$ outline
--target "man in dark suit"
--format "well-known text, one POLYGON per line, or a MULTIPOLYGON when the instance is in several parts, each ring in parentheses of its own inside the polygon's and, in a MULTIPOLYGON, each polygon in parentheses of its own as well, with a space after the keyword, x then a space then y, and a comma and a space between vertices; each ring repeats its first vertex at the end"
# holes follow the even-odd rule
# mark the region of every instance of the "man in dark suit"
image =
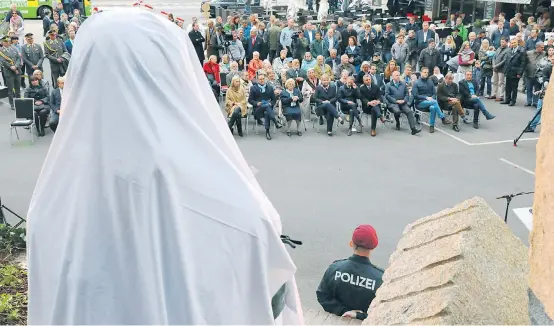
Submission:
POLYGON ((400 117, 401 113, 405 113, 413 136, 422 131, 418 129, 416 127, 415 119, 413 111, 409 107, 409 101, 410 97, 408 88, 404 82, 400 80, 400 72, 395 70, 392 74, 392 79, 390 83, 386 85, 385 92, 385 99, 388 105, 388 110, 393 113, 396 121, 396 129, 400 131, 400 117))
POLYGON ((382 123, 385 122, 384 118, 381 113, 382 92, 379 86, 374 84, 370 75, 365 75, 363 79, 364 85, 361 86, 359 91, 362 104, 362 111, 366 114, 371 115, 371 136, 374 137, 376 136, 376 130, 377 118, 380 117, 382 123))
POLYGON ((391 17, 395 17, 396 13, 398 13, 400 10, 400 1, 398 0, 388 0, 387 2, 387 6, 389 13, 391 17))
POLYGON ((254 52, 258 52, 261 53, 263 49, 263 42, 262 38, 258 37, 257 34, 257 30, 254 29, 250 31, 250 39, 247 40, 247 46, 245 49, 247 62, 251 60, 254 52))
POLYGON ((199 26, 197 22, 196 22, 194 23, 193 24, 193 28, 188 34, 193 44, 194 48, 196 52, 201 65, 203 65, 205 58, 203 46, 203 42, 205 42, 205 38, 203 37, 201 32, 199 30, 199 26))
POLYGON ((418 49, 420 51, 428 47, 428 40, 433 39, 434 41, 435 37, 435 33, 429 29, 429 23, 427 22, 423 22, 422 26, 422 30, 417 31, 416 33, 416 37, 418 49))
POLYGON ((372 80, 372 84, 375 85, 383 92, 385 88, 384 79, 382 74, 378 73, 377 69, 377 65, 372 63, 370 66, 369 76, 370 76, 372 80))
POLYGON ((417 25, 415 21, 415 17, 414 16, 410 16, 409 18, 409 22, 405 25, 405 29, 407 33, 408 32, 411 30, 415 30, 413 31, 416 32, 419 30, 419 26, 417 25))
POLYGON ((360 97, 359 94, 358 89, 354 81, 354 76, 349 76, 345 85, 341 86, 338 92, 338 100, 341 105, 341 111, 345 114, 349 114, 349 129, 347 135, 350 136, 352 135, 352 129, 355 118, 359 123, 359 129, 356 131, 361 134, 363 125, 361 120, 357 106, 357 101, 360 97))
POLYGON ((506 79, 505 92, 506 96, 504 102, 501 104, 509 104, 510 106, 514 106, 517 98, 517 90, 520 78, 523 74, 524 70, 526 66, 526 54, 523 48, 519 47, 517 38, 513 38, 510 43, 510 48, 506 60, 504 67, 504 72, 506 79))
POLYGON ((348 47, 348 43, 349 39, 351 36, 355 37, 355 40, 359 39, 358 38, 358 33, 353 29, 353 25, 351 24, 349 24, 345 30, 344 28, 341 32, 342 40, 342 49, 346 49, 348 47))
POLYGON ((481 45, 481 44, 480 40, 477 39, 476 34, 477 33, 472 32, 468 34, 468 39, 470 46, 470 47, 475 54, 476 58, 478 56, 481 45))
POLYGON ((328 136, 332 136, 332 129, 335 118, 339 120, 342 125, 344 122, 338 114, 336 107, 337 95, 337 90, 335 85, 330 85, 330 76, 323 74, 320 80, 321 84, 317 86, 315 93, 316 113, 319 117, 319 124, 322 125, 324 124, 323 117, 325 114, 327 121, 327 132, 328 136))
POLYGON ((444 111, 452 111, 453 121, 453 130, 459 133, 459 128, 458 124, 459 120, 459 116, 461 115, 464 123, 469 123, 462 107, 461 101, 461 97, 459 91, 458 85, 453 82, 453 75, 449 72, 444 78, 444 82, 439 84, 437 90, 437 100, 441 109, 444 111))
POLYGON ((479 126, 479 113, 482 112, 486 119, 490 120, 496 117, 487 111, 484 104, 477 95, 478 90, 477 85, 472 79, 472 72, 468 70, 465 74, 465 79, 459 82, 459 90, 460 96, 462 100, 462 106, 469 108, 474 110, 473 121, 473 127, 478 130, 479 126))
POLYGON ((251 104, 254 110, 254 117, 259 125, 262 123, 260 118, 264 117, 264 124, 266 131, 266 138, 271 141, 270 127, 270 123, 272 120, 277 128, 283 127, 277 122, 273 109, 276 102, 275 94, 273 88, 269 85, 265 83, 265 75, 261 74, 258 77, 258 82, 251 87, 248 99, 249 104, 251 104))
POLYGON ((509 30, 504 28, 504 23, 498 21, 497 25, 497 29, 493 31, 491 38, 493 44, 496 49, 500 47, 500 43, 502 38, 509 38, 510 35, 509 30))

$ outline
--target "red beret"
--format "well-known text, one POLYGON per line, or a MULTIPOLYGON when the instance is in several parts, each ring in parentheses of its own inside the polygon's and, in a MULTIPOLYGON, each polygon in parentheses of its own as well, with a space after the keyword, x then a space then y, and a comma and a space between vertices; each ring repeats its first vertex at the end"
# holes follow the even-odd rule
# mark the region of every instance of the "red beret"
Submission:
POLYGON ((352 238, 353 243, 357 246, 371 250, 377 247, 378 243, 378 238, 375 230, 370 224, 364 224, 366 225, 361 225, 356 228, 353 233, 352 238))

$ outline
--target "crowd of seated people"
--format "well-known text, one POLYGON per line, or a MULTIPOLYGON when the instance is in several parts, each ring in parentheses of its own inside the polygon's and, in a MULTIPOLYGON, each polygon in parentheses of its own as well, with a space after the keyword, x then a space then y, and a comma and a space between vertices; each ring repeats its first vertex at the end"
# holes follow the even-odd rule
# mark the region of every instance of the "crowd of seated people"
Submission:
MULTIPOLYGON (((204 69, 208 75, 214 71, 215 63, 219 62, 219 70, 225 74, 228 86, 235 76, 241 76, 235 87, 245 87, 244 91, 256 122, 265 126, 267 139, 272 139, 268 129, 272 122, 279 128, 286 119, 288 136, 292 121, 315 120, 326 127, 328 135, 332 136, 335 119, 341 124, 348 122, 348 136, 363 129, 361 113, 371 117, 369 133, 376 137, 378 120, 396 122, 396 130, 402 130, 401 116, 405 115, 412 134, 416 136, 421 130, 417 125, 427 112, 430 133, 434 132, 437 117, 456 132, 460 131, 459 119, 469 125, 473 115, 473 127, 479 129, 481 113, 488 121, 495 117, 487 108, 484 96, 514 106, 518 81, 524 76, 528 92, 528 105, 536 105, 535 65, 554 56, 554 40, 549 40, 544 46, 544 32, 548 26, 539 26, 533 23, 527 26, 516 16, 509 30, 515 33, 511 42, 505 37, 504 14, 476 33, 467 29, 460 14, 456 16, 452 34, 440 40, 432 24, 417 21, 413 16, 405 26, 394 32, 392 25, 380 26, 364 19, 350 24, 321 22, 319 27, 309 23, 297 27, 292 19, 283 23, 274 17, 266 24, 259 21, 256 15, 251 15, 245 22, 235 18, 221 28, 226 28, 233 32, 233 40, 243 51, 228 50, 227 54, 209 60, 204 69), (290 91, 290 80, 295 82, 290 91), (284 95, 286 104, 281 100, 284 95)), ((217 97, 217 79, 208 77, 215 80, 214 93, 217 97)), ((217 33, 217 22, 213 29, 217 33)))

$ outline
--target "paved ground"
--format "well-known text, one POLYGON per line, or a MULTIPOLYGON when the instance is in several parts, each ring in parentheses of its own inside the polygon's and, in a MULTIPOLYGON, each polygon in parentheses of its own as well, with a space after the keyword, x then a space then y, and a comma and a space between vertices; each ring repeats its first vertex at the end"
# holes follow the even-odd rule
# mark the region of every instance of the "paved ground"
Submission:
MULTIPOLYGON (((488 109, 497 116, 496 120, 483 122, 479 131, 463 124, 461 132, 456 134, 449 128, 431 135, 426 130, 417 136, 411 136, 408 132, 379 127, 377 137, 373 138, 366 133, 349 137, 341 129, 334 138, 317 133, 309 126, 303 137, 288 137, 280 130, 272 141, 265 140, 263 133, 256 135, 252 133, 237 141, 262 186, 281 215, 285 232, 293 238, 303 240, 306 244, 291 252, 298 268, 297 279, 305 308, 319 308, 315 299, 315 290, 323 272, 331 261, 349 255, 348 242, 352 231, 358 224, 369 223, 375 226, 381 240, 372 260, 384 268, 405 226, 417 219, 451 206, 473 196, 480 196, 486 199, 499 215, 504 216, 505 202, 494 197, 516 192, 533 190, 536 140, 523 140, 517 148, 512 147, 511 140, 519 134, 535 111, 523 106, 523 94, 519 94, 518 107, 507 107, 486 100, 488 109), (505 162, 525 168, 527 172, 505 162)), ((10 147, 8 126, 14 114, 6 104, 0 106, 0 125, 4 130, 0 135, 0 195, 5 204, 17 212, 25 214, 38 175, 52 136, 50 132, 33 145, 21 143, 10 147)), ((511 211, 508 225, 527 245, 528 231, 511 211)), ((532 206, 532 196, 514 198, 512 208, 532 206)), ((33 22, 25 26, 36 33, 40 30, 40 24, 33 22)), ((535 134, 524 137, 539 137, 535 134)))

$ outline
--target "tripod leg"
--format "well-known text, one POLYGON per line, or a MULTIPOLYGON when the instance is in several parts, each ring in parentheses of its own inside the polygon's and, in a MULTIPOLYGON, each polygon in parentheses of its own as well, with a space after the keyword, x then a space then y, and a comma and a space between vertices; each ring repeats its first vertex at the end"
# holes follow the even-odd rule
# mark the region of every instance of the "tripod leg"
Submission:
POLYGON ((541 114, 542 110, 542 106, 540 109, 536 111, 535 115, 533 117, 528 123, 527 125, 521 133, 515 140, 514 138, 514 147, 516 147, 519 140, 525 132, 525 130, 527 130, 538 115, 541 114))
POLYGON ((507 199, 507 204, 505 214, 505 223, 507 223, 509 208, 511 201, 511 199, 513 198, 509 197, 505 199, 507 199))

